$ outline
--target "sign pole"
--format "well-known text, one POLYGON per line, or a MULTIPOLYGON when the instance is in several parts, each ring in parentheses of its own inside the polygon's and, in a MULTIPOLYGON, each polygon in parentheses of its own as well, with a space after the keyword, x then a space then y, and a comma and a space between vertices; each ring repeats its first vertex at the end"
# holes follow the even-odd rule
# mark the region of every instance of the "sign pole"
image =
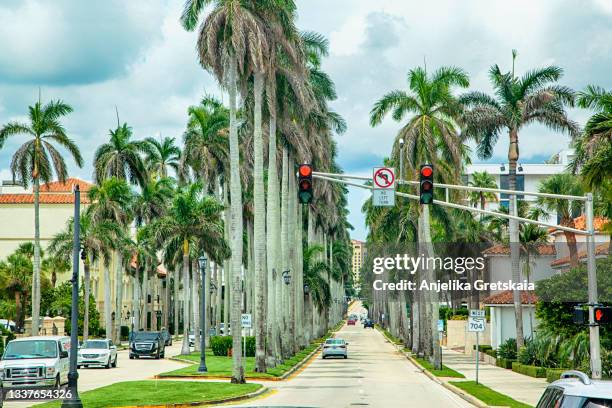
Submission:
POLYGON ((476 374, 475 378, 476 380, 476 384, 478 384, 479 380, 478 373, 479 375, 479 332, 476 332, 476 374))

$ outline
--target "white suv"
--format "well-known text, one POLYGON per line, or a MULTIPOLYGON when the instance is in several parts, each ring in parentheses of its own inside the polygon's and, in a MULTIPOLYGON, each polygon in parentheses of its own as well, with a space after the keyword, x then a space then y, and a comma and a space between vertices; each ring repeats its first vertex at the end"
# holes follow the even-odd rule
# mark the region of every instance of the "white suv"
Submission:
POLYGON ((50 386, 57 387, 68 382, 70 338, 63 336, 37 336, 17 339, 10 341, 7 345, 0 361, 0 380, 4 388, 31 386, 50 386))
POLYGON ((561 379, 554 382, 549 385, 540 399, 536 408, 612 408, 612 381, 591 380, 585 373, 578 371, 566 371, 561 375, 561 379))

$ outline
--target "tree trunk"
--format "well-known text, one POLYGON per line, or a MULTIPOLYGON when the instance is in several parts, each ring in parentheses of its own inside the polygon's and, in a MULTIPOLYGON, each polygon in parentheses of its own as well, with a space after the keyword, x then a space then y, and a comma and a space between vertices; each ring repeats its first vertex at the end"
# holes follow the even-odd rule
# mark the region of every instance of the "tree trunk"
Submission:
POLYGON ((111 292, 111 279, 109 266, 105 261, 104 268, 104 310, 105 330, 105 334, 107 338, 111 338, 112 334, 112 315, 111 292))
POLYGON ((39 335, 40 312, 40 298, 41 300, 40 289, 40 217, 39 213, 40 183, 38 176, 34 177, 34 221, 35 225, 34 238, 34 254, 33 267, 32 290, 32 336, 36 336, 39 335))
POLYGON ((116 289, 115 294, 116 294, 115 315, 116 317, 114 323, 114 339, 116 344, 120 344, 121 336, 121 322, 120 313, 122 309, 123 303, 123 261, 122 254, 118 250, 117 255, 116 275, 115 280, 116 289))
POLYGON ((141 327, 143 327, 145 331, 149 331, 149 293, 148 278, 147 265, 145 265, 142 282, 142 292, 143 302, 142 323, 141 327))
POLYGON ((174 302, 173 314, 174 336, 178 336, 179 332, 179 322, 180 318, 179 313, 180 309, 179 300, 179 272, 173 268, 172 274, 173 278, 173 282, 174 302))
POLYGON ((183 340, 181 350, 181 354, 185 355, 190 353, 189 342, 189 324, 190 320, 189 299, 190 295, 189 290, 190 286, 189 281, 189 242, 184 239, 183 246, 183 340))
POLYGON ((192 262, 191 296, 192 314, 193 322, 192 326, 194 331, 194 351, 201 351, 200 343, 201 345, 200 308, 201 310, 200 303, 199 289, 200 285, 201 277, 197 260, 192 261, 192 262))
POLYGON ((14 294, 15 302, 15 320, 16 324, 18 327, 22 327, 23 325, 22 311, 21 298, 21 293, 17 289, 14 294))
MULTIPOLYGON (((230 114, 230 187, 231 211, 230 237, 231 253, 231 275, 233 283, 232 288, 233 292, 231 322, 233 342, 233 366, 231 383, 245 383, 244 370, 242 362, 241 332, 240 328, 241 300, 241 273, 243 245, 242 188, 241 190, 239 151, 236 114, 236 96, 237 72, 236 68, 237 62, 235 56, 230 57, 229 90, 230 114)), ((261 115, 261 105, 255 109, 255 114, 261 115)))
MULTIPOLYGON (((511 254, 511 262, 512 280, 515 282, 520 282, 520 249, 519 226, 517 220, 509 219, 509 239, 511 254)), ((511 129, 509 135, 510 141, 508 157, 509 163, 509 175, 508 180, 509 190, 516 190, 516 174, 517 162, 519 157, 518 140, 518 134, 516 129, 511 129)), ((513 300, 515 312, 515 321, 517 349, 523 347, 524 341, 522 311, 521 298, 519 290, 513 290, 513 300)), ((517 215, 517 210, 515 206, 519 201, 510 196, 509 208, 511 215, 517 215)))
POLYGON ((141 294, 141 289, 140 274, 138 270, 134 274, 133 302, 134 331, 138 331, 145 326, 141 322, 142 313, 141 304, 142 299, 141 294))

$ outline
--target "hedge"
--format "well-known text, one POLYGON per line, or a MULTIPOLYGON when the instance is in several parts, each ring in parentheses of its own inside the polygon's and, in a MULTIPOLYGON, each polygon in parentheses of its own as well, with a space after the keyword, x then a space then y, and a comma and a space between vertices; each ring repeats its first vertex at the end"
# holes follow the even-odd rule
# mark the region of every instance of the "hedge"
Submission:
MULTIPOLYGON (((233 338, 230 336, 212 336, 210 339, 210 348, 212 349, 213 355, 218 356, 229 356, 229 350, 233 348, 233 338)), ((255 336, 246 336, 246 357, 255 357, 255 336)))
POLYGON ((546 369, 546 381, 550 383, 560 379, 561 374, 566 371, 570 370, 571 369, 555 368, 550 368, 546 369))
POLYGON ((512 359, 507 359, 499 357, 496 360, 496 365, 499 367, 507 369, 512 369, 512 364, 517 361, 512 359))
POLYGON ((532 377, 537 378, 546 378, 546 368, 537 366, 527 365, 520 364, 519 362, 512 362, 512 371, 532 377))

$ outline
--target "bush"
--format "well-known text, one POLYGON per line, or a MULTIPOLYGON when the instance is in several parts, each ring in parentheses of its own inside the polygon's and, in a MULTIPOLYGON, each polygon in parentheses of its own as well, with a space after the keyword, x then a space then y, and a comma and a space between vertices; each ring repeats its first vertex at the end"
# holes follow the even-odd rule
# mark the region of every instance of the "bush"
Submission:
POLYGON ((233 340, 231 336, 212 336, 210 339, 210 346, 214 355, 217 356, 228 356, 230 350, 233 346, 232 342, 233 340))
MULTIPOLYGON (((6 336, 7 336, 6 340, 6 344, 7 343, 12 340, 15 339, 15 335, 9 330, 4 327, 5 326, 0 326, 0 336, 6 336)), ((4 343, 2 338, 0 337, 0 356, 3 354, 4 350, 4 343)))
POLYGON ((550 369, 546 369, 546 381, 550 383, 555 381, 559 379, 562 373, 568 370, 569 369, 553 368, 555 369, 548 368, 550 369))
POLYGON ((130 327, 126 326, 121 326, 120 329, 120 334, 121 340, 128 340, 130 329, 130 327))
POLYGON ((526 365, 519 362, 512 362, 512 371, 525 375, 536 378, 546 378, 546 368, 532 365, 526 365))
POLYGON ((485 355, 486 354, 494 358, 497 358, 497 351, 492 349, 489 349, 485 351, 485 355))
POLYGON ((502 358, 498 357, 496 360, 496 365, 499 367, 506 369, 512 369, 512 365, 516 360, 502 358))
POLYGON ((249 357, 255 357, 256 346, 255 337, 256 336, 247 336, 246 339, 246 356, 249 357))
POLYGON ((504 342, 500 345, 497 351, 497 354, 500 358, 508 360, 516 360, 517 356, 517 348, 516 339, 510 338, 504 342))

